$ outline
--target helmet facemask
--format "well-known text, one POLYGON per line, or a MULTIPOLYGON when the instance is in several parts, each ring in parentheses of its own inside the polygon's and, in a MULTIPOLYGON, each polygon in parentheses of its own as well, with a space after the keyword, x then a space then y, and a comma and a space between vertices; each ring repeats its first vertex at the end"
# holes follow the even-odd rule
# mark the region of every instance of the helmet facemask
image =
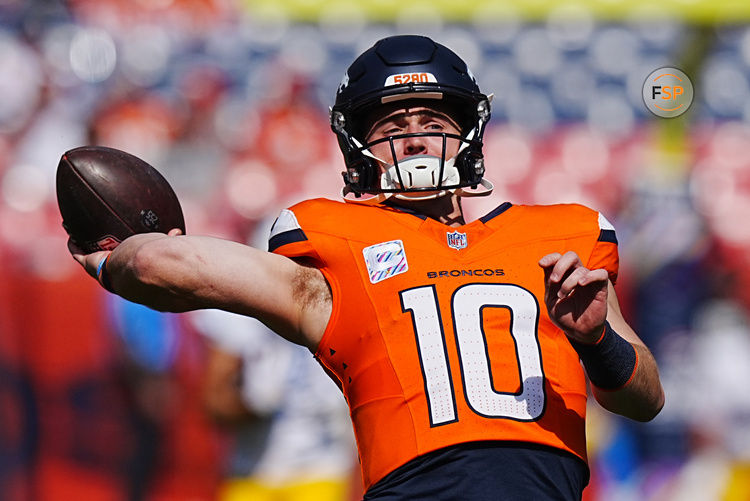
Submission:
MULTIPOLYGON (((400 199, 413 200, 420 200, 437 198, 456 191, 456 189, 469 185, 470 181, 462 182, 462 177, 456 163, 464 150, 471 146, 475 148, 482 147, 469 137, 443 132, 420 132, 395 135, 369 142, 358 149, 358 153, 376 161, 381 171, 378 191, 386 197, 393 196, 400 199), (416 154, 403 157, 399 160, 397 152, 405 147, 401 143, 412 140, 413 137, 421 141, 436 141, 435 149, 440 151, 439 156, 427 154, 416 154), (372 148, 386 142, 390 150, 386 158, 373 155, 372 148), (456 153, 450 155, 450 150, 456 153)), ((483 169, 481 158, 475 168, 483 169)), ((483 174, 474 172, 479 176, 483 174)))

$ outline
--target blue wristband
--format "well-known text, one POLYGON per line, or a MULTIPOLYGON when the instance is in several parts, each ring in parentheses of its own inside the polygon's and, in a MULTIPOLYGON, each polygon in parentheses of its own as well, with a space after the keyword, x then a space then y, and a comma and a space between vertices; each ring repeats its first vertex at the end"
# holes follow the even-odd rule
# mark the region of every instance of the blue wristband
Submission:
POLYGON ((114 292, 110 282, 109 275, 106 265, 111 254, 107 254, 100 262, 98 265, 96 273, 97 279, 104 288, 110 292, 114 292))
POLYGON ((571 344, 578 354, 592 384, 601 389, 608 390, 616 390, 626 385, 631 379, 636 369, 638 360, 637 353, 632 345, 613 330, 609 323, 605 321, 605 328, 602 337, 594 344, 588 344, 570 340, 571 344))

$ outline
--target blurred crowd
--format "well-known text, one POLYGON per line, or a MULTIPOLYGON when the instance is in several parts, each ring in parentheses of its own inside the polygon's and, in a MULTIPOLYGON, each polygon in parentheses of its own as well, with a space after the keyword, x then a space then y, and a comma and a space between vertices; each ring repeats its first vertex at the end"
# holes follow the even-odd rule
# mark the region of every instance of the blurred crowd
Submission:
MULTIPOLYGON (((188 232, 224 236, 262 247, 258 234, 282 207, 309 197, 339 198, 343 162, 326 118, 336 87, 351 59, 384 35, 409 32, 426 33, 458 52, 468 62, 484 92, 494 93, 493 117, 486 135, 487 177, 497 185, 493 196, 467 204, 470 215, 480 216, 506 200, 515 203, 581 202, 603 212, 617 227, 622 262, 618 290, 625 314, 660 363, 668 403, 659 417, 647 425, 626 422, 590 405, 589 430, 592 482, 585 495, 587 500, 750 500, 750 357, 750 167, 750 24, 691 24, 666 15, 639 14, 604 22, 582 8, 559 7, 532 21, 487 6, 461 22, 423 12, 387 22, 369 20, 355 9, 321 13, 318 22, 297 22, 278 10, 255 10, 231 0, 0 0, 0 275, 0 498, 15 501, 75 499, 126 500, 215 500, 224 479, 237 467, 236 428, 206 413, 206 377, 216 339, 206 333, 205 323, 186 315, 153 315, 115 304, 70 258, 56 205, 54 171, 63 152, 83 144, 100 144, 132 152, 158 168, 173 185, 183 204, 188 232), (640 92, 649 72, 663 66, 681 67, 692 79, 697 98, 680 119, 656 119, 645 109, 640 92)), ((340 462, 354 497, 358 488, 354 451, 350 462, 340 462)), ((261 405, 249 422, 281 412, 261 405)), ((263 364, 239 350, 237 361, 263 364)))

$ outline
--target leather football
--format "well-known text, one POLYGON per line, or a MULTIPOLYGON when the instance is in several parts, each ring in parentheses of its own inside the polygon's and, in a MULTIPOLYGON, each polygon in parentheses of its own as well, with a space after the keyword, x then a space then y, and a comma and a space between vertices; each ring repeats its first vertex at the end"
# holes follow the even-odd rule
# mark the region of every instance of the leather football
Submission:
POLYGON ((102 250, 111 250, 126 238, 136 233, 159 232, 166 233, 175 227, 185 232, 185 225, 181 205, 174 191, 168 182, 155 168, 136 156, 116 149, 99 146, 84 146, 68 151, 62 155, 56 172, 56 186, 58 205, 63 221, 63 227, 76 245, 86 253, 102 250))

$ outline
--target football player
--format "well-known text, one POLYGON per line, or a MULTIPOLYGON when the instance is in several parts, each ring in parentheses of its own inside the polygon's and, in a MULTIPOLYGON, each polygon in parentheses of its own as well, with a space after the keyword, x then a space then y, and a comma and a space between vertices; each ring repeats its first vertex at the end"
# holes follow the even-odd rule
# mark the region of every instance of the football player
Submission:
POLYGON ((476 221, 464 221, 462 199, 491 192, 493 186, 484 176, 482 138, 490 113, 490 98, 479 89, 465 62, 448 48, 426 37, 407 35, 382 39, 353 61, 339 87, 330 117, 345 159, 343 201, 309 200, 282 211, 271 230, 268 253, 232 242, 207 237, 152 234, 130 236, 113 251, 74 256, 88 272, 116 294, 161 310, 180 311, 212 307, 256 317, 286 339, 306 346, 339 384, 348 403, 357 441, 367 499, 580 499, 589 475, 586 459, 585 418, 588 379, 594 398, 607 410, 641 421, 651 420, 662 408, 664 397, 654 357, 622 317, 613 286, 618 274, 617 242, 613 226, 600 213, 580 205, 523 206, 506 202, 476 221))

